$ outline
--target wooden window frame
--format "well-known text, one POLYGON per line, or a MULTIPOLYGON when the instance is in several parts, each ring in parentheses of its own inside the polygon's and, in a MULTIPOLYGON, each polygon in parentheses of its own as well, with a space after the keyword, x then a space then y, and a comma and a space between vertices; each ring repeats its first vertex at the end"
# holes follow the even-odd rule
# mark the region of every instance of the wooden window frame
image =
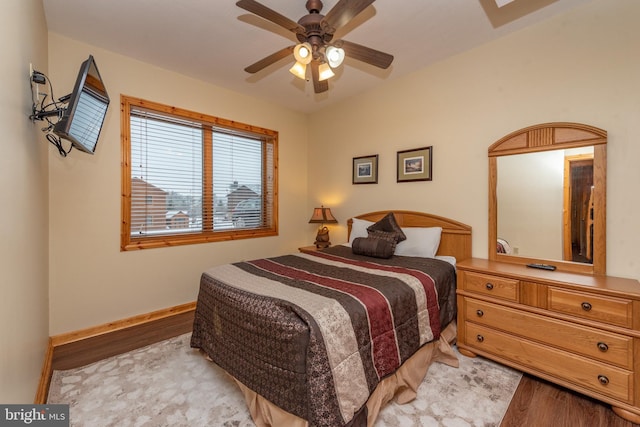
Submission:
MULTIPOLYGON (((232 240, 273 236, 278 235, 278 132, 267 129, 191 111, 121 94, 121 251, 125 251, 232 240), (135 237, 131 235, 131 139, 130 120, 132 108, 139 108, 199 122, 211 130, 205 133, 203 144, 203 195, 202 230, 185 233, 135 237), (245 136, 261 139, 273 147, 273 173, 270 193, 265 189, 262 196, 263 202, 270 199, 271 211, 271 219, 265 227, 214 231, 213 222, 213 152, 211 142, 213 129, 224 129, 245 136)), ((266 156, 262 156, 262 162, 266 163, 266 156)))

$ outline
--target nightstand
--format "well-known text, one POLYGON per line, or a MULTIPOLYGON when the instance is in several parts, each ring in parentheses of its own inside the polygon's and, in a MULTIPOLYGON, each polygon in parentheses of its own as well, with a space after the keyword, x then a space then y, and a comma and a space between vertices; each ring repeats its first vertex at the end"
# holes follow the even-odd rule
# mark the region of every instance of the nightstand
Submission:
POLYGON ((311 245, 311 246, 300 247, 297 249, 301 252, 315 252, 321 250, 321 249, 316 247, 315 245, 311 245))

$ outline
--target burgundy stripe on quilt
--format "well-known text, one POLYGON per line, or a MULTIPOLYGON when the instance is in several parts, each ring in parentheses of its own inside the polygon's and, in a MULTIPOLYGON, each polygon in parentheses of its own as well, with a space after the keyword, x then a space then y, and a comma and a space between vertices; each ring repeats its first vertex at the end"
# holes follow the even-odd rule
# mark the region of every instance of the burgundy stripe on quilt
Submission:
POLYGON ((311 273, 275 262, 274 259, 260 259, 248 262, 257 267, 275 274, 292 279, 305 281, 323 287, 338 291, 349 295, 358 301, 366 309, 372 341, 373 362, 378 376, 382 378, 396 370, 400 365, 400 358, 398 352, 397 339, 393 322, 393 317, 387 300, 377 289, 361 284, 311 273))
POLYGON ((348 264, 378 270, 411 275, 420 281, 427 297, 427 305, 429 313, 430 324, 434 335, 434 340, 439 339, 441 328, 439 317, 438 298, 434 281, 427 273, 417 270, 388 265, 384 265, 367 261, 361 261, 342 257, 322 252, 312 252, 311 255, 348 264))

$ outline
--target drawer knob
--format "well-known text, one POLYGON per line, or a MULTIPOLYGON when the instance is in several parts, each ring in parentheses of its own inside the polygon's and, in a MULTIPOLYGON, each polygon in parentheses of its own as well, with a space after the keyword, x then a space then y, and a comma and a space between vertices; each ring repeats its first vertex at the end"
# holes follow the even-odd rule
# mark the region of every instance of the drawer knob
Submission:
POLYGON ((608 377, 607 377, 604 375, 598 375, 598 381, 603 385, 608 385, 609 381, 608 377))
POLYGON ((484 341, 484 337, 482 335, 478 334, 476 338, 478 342, 482 342, 484 341))
POLYGON ((478 317, 482 317, 484 314, 483 310, 478 309, 476 312, 476 313, 478 317))
POLYGON ((587 302, 583 302, 581 305, 582 309, 585 311, 590 311, 592 309, 592 305, 591 304, 587 302))
POLYGON ((598 342, 597 345, 598 349, 603 352, 606 352, 608 349, 608 345, 606 343, 602 342, 598 342))
POLYGON ((495 286, 491 283, 486 283, 486 285, 485 286, 487 290, 492 290, 494 287, 495 286))

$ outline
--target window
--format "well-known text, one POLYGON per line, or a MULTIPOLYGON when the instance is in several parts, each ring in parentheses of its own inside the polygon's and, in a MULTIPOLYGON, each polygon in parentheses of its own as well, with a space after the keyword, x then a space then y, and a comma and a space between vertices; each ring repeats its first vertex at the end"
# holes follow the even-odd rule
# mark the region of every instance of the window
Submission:
POLYGON ((277 235, 277 132, 122 95, 121 99, 122 147, 122 209, 121 250, 128 250, 277 235))

